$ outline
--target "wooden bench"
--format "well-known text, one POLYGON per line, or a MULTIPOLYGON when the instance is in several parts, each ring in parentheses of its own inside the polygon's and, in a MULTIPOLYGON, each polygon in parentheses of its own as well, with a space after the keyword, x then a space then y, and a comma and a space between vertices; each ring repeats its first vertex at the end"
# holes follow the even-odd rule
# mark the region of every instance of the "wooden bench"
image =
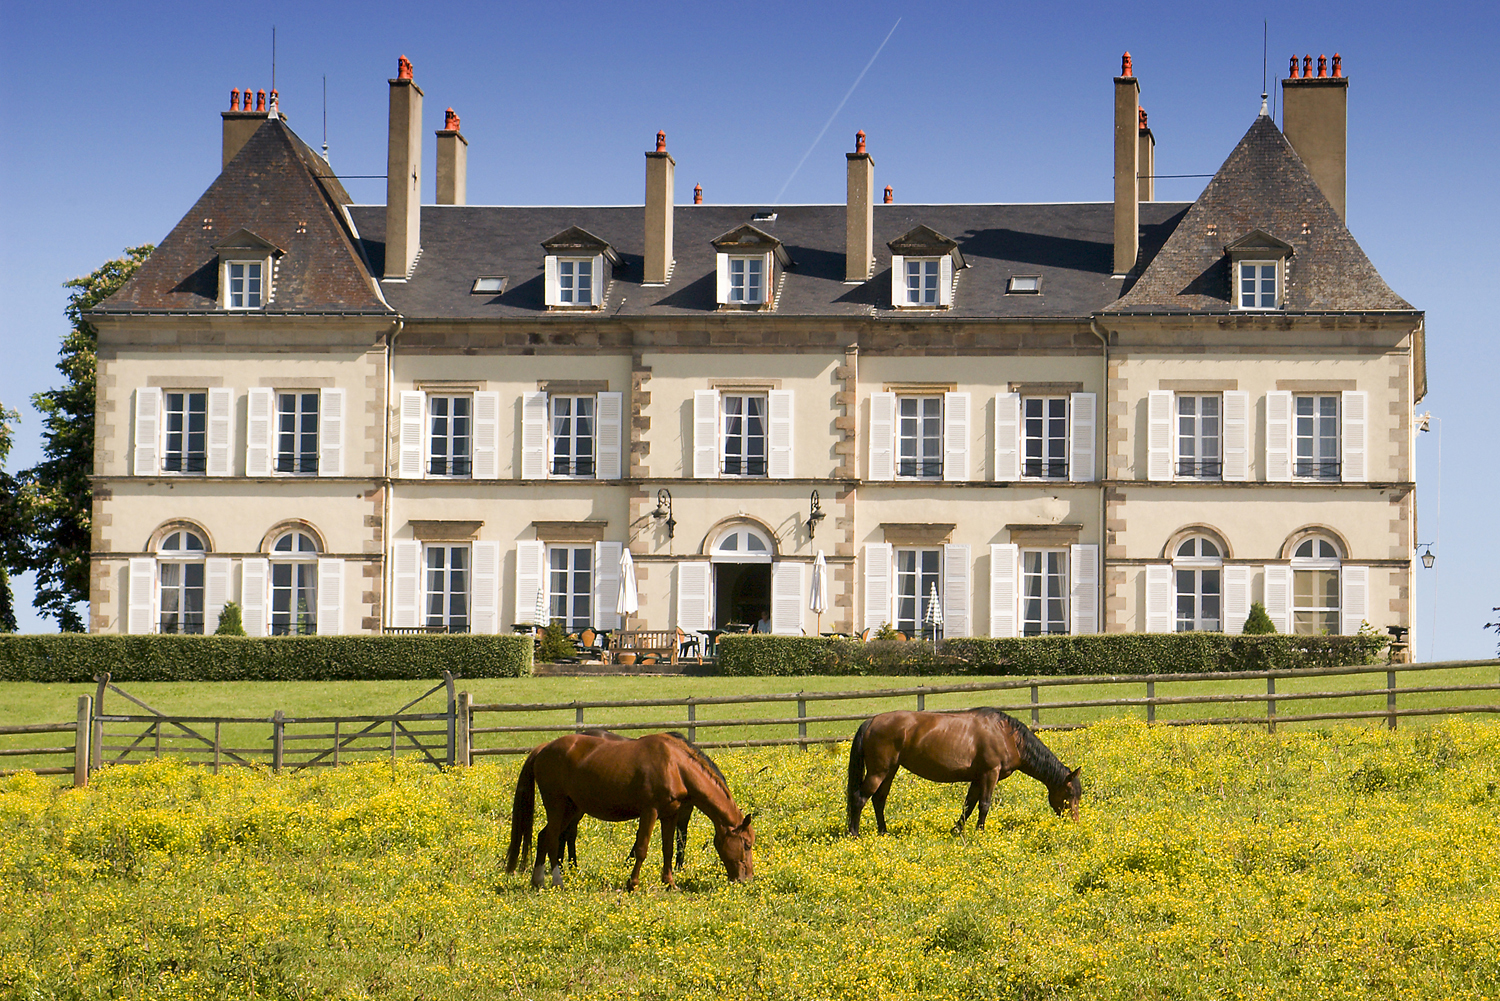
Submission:
POLYGON ((618 663, 621 654, 634 654, 637 658, 636 663, 640 663, 645 657, 653 656, 668 663, 676 663, 678 659, 678 639, 676 630, 623 630, 614 632, 610 638, 610 651, 613 660, 618 663))

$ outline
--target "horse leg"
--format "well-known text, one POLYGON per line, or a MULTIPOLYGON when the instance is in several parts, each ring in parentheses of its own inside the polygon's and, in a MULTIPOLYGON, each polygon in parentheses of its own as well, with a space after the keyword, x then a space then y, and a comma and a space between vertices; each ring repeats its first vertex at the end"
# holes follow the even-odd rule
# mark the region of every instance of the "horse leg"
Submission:
MULTIPOLYGON (((883 835, 887 833, 887 828, 885 816, 885 804, 891 789, 897 768, 893 767, 889 772, 882 775, 873 777, 878 783, 878 787, 873 790, 869 797, 873 805, 877 822, 877 833, 883 835)), ((865 785, 870 784, 871 778, 867 777, 865 785)))
POLYGON ((663 857, 662 882, 670 889, 676 889, 673 876, 673 858, 677 829, 677 814, 664 811, 660 814, 662 851, 663 857))
POLYGON ((633 850, 633 855, 635 860, 632 874, 627 882, 626 889, 633 892, 639 885, 640 875, 649 846, 651 835, 656 819, 656 811, 648 808, 642 811, 637 836, 633 850))
MULTIPOLYGON (((951 833, 955 836, 961 835, 965 823, 981 797, 981 784, 978 779, 970 783, 966 794, 965 803, 960 817, 953 827, 951 833)), ((983 812, 981 818, 975 829, 982 829, 983 812)))
POLYGON ((578 831, 578 826, 576 822, 561 835, 569 866, 576 870, 577 866, 576 843, 578 831))
POLYGON ((979 790, 978 816, 976 823, 976 831, 984 830, 985 822, 990 808, 995 787, 1001 773, 998 768, 985 774, 975 784, 975 788, 979 790))

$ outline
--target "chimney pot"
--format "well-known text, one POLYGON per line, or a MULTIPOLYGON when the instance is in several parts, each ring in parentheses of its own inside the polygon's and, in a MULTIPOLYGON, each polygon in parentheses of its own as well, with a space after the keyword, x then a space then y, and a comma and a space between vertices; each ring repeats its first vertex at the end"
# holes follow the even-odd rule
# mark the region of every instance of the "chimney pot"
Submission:
POLYGON ((1311 65, 1312 63, 1312 59, 1310 55, 1304 55, 1303 62, 1302 76, 1309 79, 1312 75, 1311 65))
POLYGON ((1147 112, 1142 108, 1138 108, 1139 122, 1139 129, 1143 131, 1148 130, 1148 119, 1147 112))
POLYGON ((856 133, 856 153, 866 153, 866 136, 865 131, 861 130, 856 133))
POLYGON ((239 111, 239 106, 240 92, 238 88, 233 88, 231 91, 231 102, 229 111, 239 111))
POLYGON ((450 106, 445 112, 445 120, 444 131, 460 131, 460 118, 450 106))
POLYGON ((703 189, 701 184, 696 184, 694 190, 694 204, 703 204, 703 189))
POLYGON ((894 200, 893 186, 887 185, 884 190, 884 195, 883 200, 885 204, 892 204, 894 200))
POLYGON ((1341 61, 1341 57, 1339 53, 1335 53, 1333 57, 1333 65, 1332 76, 1335 78, 1342 78, 1341 61))
POLYGON ((262 113, 266 112, 266 92, 263 88, 257 91, 257 102, 255 111, 262 113))
POLYGON ((398 74, 397 79, 402 80, 413 80, 412 64, 404 54, 398 58, 398 74))
POLYGON ((1133 77, 1133 68, 1131 54, 1127 51, 1123 54, 1122 61, 1122 70, 1120 75, 1126 78, 1133 77))
POLYGON ((656 149, 655 151, 659 153, 666 152, 666 146, 664 130, 659 130, 656 137, 656 149))
POLYGON ((1295 79, 1299 77, 1299 70, 1298 59, 1294 54, 1290 59, 1289 78, 1295 79))
POLYGON ((1327 78, 1327 60, 1325 55, 1321 54, 1318 58, 1318 78, 1327 78))

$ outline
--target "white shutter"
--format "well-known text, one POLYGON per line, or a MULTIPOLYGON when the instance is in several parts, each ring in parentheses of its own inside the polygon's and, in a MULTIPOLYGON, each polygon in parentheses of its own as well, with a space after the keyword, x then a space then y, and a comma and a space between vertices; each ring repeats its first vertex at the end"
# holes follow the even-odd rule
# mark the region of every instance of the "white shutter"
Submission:
POLYGON ((609 274, 605 257, 601 254, 594 257, 593 262, 592 305, 598 307, 603 305, 609 279, 609 274))
POLYGON ((1095 393, 1071 393, 1070 398, 1069 439, 1069 480, 1076 482, 1091 482, 1095 480, 1095 447, 1097 398, 1095 393))
POLYGON ((1352 566, 1345 564, 1340 567, 1340 606, 1341 634, 1347 636, 1356 634, 1368 616, 1369 594, 1369 566, 1352 566))
POLYGON ((545 544, 540 541, 523 541, 517 543, 516 562, 515 623, 546 624, 535 622, 538 593, 545 587, 546 567, 545 544))
POLYGON ((973 634, 971 570, 971 559, 970 546, 966 544, 948 544, 943 546, 943 566, 941 594, 944 621, 942 630, 945 637, 967 637, 973 634))
POLYGON ((1155 633, 1171 632, 1175 630, 1173 611, 1173 567, 1169 564, 1148 564, 1146 568, 1146 588, 1145 631, 1155 633))
POLYGON ((1250 442, 1248 393, 1243 391, 1225 391, 1222 395, 1222 480, 1232 482, 1248 481, 1249 477, 1249 456, 1250 442))
POLYGON ((219 387, 207 389, 207 441, 206 474, 210 476, 228 476, 232 474, 233 427, 233 389, 219 387))
POLYGON ((1070 546, 1070 597, 1071 633, 1076 635, 1093 634, 1099 632, 1099 581, 1100 577, 1099 556, 1099 546, 1091 544, 1070 546))
POLYGON ((162 402, 161 389, 153 387, 141 387, 136 390, 134 459, 132 471, 135 476, 153 476, 160 472, 159 449, 162 402))
POLYGON ((729 256, 724 253, 716 253, 717 300, 718 304, 728 304, 730 300, 730 294, 731 288, 729 270, 729 256))
POLYGON ((544 305, 551 307, 560 305, 560 290, 558 260, 555 255, 545 255, 544 260, 544 305))
POLYGON ((969 393, 949 392, 944 394, 943 433, 944 446, 943 465, 943 479, 950 481, 966 481, 970 478, 969 455, 971 416, 971 398, 969 393))
POLYGON ((156 559, 148 557, 129 559, 129 575, 126 632, 132 635, 148 635, 156 632, 156 603, 157 599, 156 578, 156 559))
POLYGON ((316 630, 318 635, 340 635, 344 634, 344 605, 345 561, 337 558, 319 558, 317 568, 316 630))
POLYGON ((803 635, 802 610, 807 601, 808 596, 803 584, 804 576, 804 564, 799 562, 778 561, 772 565, 772 585, 771 608, 772 633, 776 635, 803 635))
POLYGON ((1222 567, 1223 597, 1221 629, 1225 634, 1239 634, 1243 632, 1243 628, 1249 612, 1250 579, 1251 567, 1243 565, 1231 565, 1222 567))
POLYGON ((499 440, 500 396, 499 392, 474 392, 473 397, 473 457, 472 476, 476 479, 497 479, 499 475, 499 440))
POLYGON ((1266 469, 1265 474, 1267 481, 1290 481, 1292 477, 1293 398, 1289 391, 1271 391, 1266 394, 1266 469))
POLYGON ((230 579, 233 561, 222 557, 210 557, 205 559, 204 624, 204 634, 215 634, 219 623, 219 619, 225 605, 229 601, 230 579))
POLYGON ((864 622, 866 628, 874 631, 892 620, 892 545, 885 543, 874 543, 864 546, 864 622))
POLYGON ((870 408, 871 414, 868 471, 868 478, 873 481, 889 481, 894 479, 895 464, 896 414, 896 394, 889 392, 871 393, 870 408))
POLYGON ((1175 395, 1172 391, 1149 391, 1148 397, 1147 460, 1147 478, 1152 481, 1169 481, 1173 479, 1173 430, 1175 395))
POLYGON ((522 410, 522 466, 521 479, 533 480, 546 478, 549 440, 548 417, 548 395, 545 390, 523 393, 522 410))
POLYGON ((793 392, 789 390, 772 390, 768 394, 768 477, 786 479, 794 476, 793 454, 794 450, 794 405, 793 392))
POLYGON ((904 257, 900 255, 892 255, 891 289, 892 305, 898 308, 907 304, 905 284, 905 264, 904 257))
POLYGON ((269 633, 269 604, 268 600, 269 578, 269 561, 263 558, 241 560, 241 593, 242 621, 247 635, 259 637, 269 633))
POLYGON ((623 431, 623 394, 619 392, 601 392, 597 394, 595 431, 596 450, 595 479, 616 480, 622 477, 623 431))
POLYGON ((687 633, 692 634, 712 627, 711 578, 713 565, 707 561, 679 562, 677 570, 676 626, 687 633))
POLYGON ((1022 425, 1020 416, 1021 398, 1019 393, 998 393, 995 398, 994 466, 993 477, 996 481, 1014 481, 1020 478, 1021 435, 1022 425))
POLYGON ((267 477, 271 475, 273 466, 273 430, 275 406, 275 395, 273 389, 256 387, 248 390, 247 407, 246 477, 267 477))
POLYGON ((494 635, 500 631, 500 618, 499 611, 501 548, 499 541, 474 541, 471 545, 472 567, 471 598, 471 632, 483 635, 494 635))
POLYGON ((400 396, 399 447, 398 474, 401 479, 420 479, 424 473, 425 435, 424 421, 426 408, 425 394, 420 391, 401 391, 400 396))
POLYGON ((1364 391, 1344 391, 1341 395, 1341 479, 1346 482, 1364 482, 1369 480, 1368 437, 1368 393, 1364 391))
POLYGON ((419 625, 422 600, 422 547, 418 540, 400 540, 391 542, 391 579, 390 626, 398 628, 412 628, 419 625))
POLYGON ((1278 565, 1265 565, 1264 570, 1264 605, 1268 615, 1279 633, 1287 634, 1292 632, 1292 617, 1291 604, 1293 576, 1291 567, 1284 564, 1278 565))
POLYGON ((622 542, 600 542, 594 544, 593 558, 594 562, 593 616, 592 623, 595 629, 612 630, 621 628, 621 617, 617 610, 621 585, 620 563, 623 549, 622 542))
POLYGON ((938 305, 945 307, 951 307, 953 303, 954 269, 954 262, 951 254, 946 254, 938 259, 939 269, 938 305))
POLYGON ((693 429, 693 451, 692 474, 695 478, 718 478, 720 469, 719 430, 719 394, 717 390, 694 390, 693 429))
POLYGON ((345 399, 346 390, 338 388, 326 388, 321 390, 319 405, 319 476, 345 476, 344 454, 345 399))
POLYGON ((1013 637, 1018 635, 1018 586, 1019 546, 1015 544, 991 544, 990 549, 991 557, 990 580, 990 637, 1013 637))

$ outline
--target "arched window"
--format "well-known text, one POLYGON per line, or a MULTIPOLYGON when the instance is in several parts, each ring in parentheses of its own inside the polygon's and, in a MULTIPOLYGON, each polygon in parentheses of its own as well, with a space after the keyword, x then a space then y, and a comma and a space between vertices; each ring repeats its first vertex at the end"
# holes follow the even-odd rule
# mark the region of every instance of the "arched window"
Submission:
POLYGON ((1293 599, 1292 616, 1293 632, 1304 635, 1337 635, 1340 631, 1340 582, 1341 554, 1338 547, 1331 539, 1321 536, 1309 536, 1296 545, 1290 561, 1293 578, 1293 599))
POLYGON ((167 533, 159 546, 157 555, 159 568, 158 581, 159 633, 203 635, 205 629, 205 545, 202 537, 192 531, 177 529, 167 533))
POLYGON ((1223 554, 1215 542, 1203 536, 1193 536, 1180 543, 1175 551, 1172 564, 1175 583, 1175 628, 1177 632, 1196 631, 1222 631, 1222 602, 1223 554))
POLYGON ((310 533, 294 529, 281 534, 271 546, 270 565, 271 615, 270 629, 273 636, 316 634, 318 543, 310 533))
POLYGON ((770 539, 759 529, 746 524, 739 524, 726 529, 715 542, 710 551, 711 560, 718 562, 771 562, 773 551, 770 539))

